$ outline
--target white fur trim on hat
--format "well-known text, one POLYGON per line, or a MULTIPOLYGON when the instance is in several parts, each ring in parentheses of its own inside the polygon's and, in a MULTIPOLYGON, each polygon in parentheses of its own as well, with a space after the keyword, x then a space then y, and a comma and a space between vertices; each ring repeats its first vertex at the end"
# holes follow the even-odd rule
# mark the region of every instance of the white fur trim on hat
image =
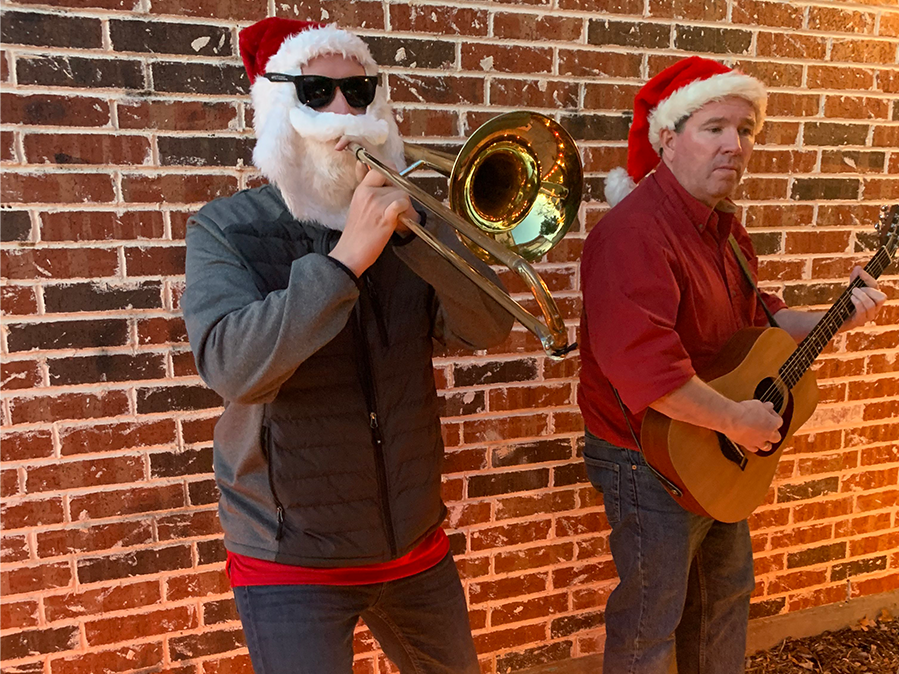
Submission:
POLYGON ((764 122, 766 107, 766 93, 764 85, 755 78, 736 71, 715 75, 706 79, 695 81, 677 90, 655 108, 649 116, 649 140, 653 148, 658 151, 661 147, 660 132, 663 128, 673 129, 678 122, 703 107, 706 103, 733 95, 746 99, 755 106, 757 112, 756 133, 760 130, 764 122))
POLYGON ((605 198, 608 204, 613 207, 622 201, 636 186, 635 182, 623 167, 619 167, 610 171, 605 181, 604 188, 604 192, 605 198))
POLYGON ((284 40, 278 50, 268 61, 265 68, 266 72, 276 72, 288 74, 300 74, 301 67, 316 57, 331 54, 338 54, 355 60, 364 68, 367 75, 377 75, 378 67, 372 56, 366 43, 359 37, 332 24, 321 28, 305 30, 284 40))

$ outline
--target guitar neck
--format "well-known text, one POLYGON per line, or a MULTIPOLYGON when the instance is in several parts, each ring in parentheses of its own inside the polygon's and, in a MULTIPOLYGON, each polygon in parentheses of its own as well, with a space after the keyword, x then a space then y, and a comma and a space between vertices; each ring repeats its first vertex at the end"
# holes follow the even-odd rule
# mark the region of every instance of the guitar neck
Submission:
MULTIPOLYGON (((851 298, 853 288, 863 287, 865 283, 856 277, 838 299, 800 344, 787 361, 781 366, 779 373, 785 384, 791 388, 798 382, 845 321, 850 317, 854 310, 851 298)), ((890 263, 892 258, 883 246, 865 267, 865 271, 874 278, 878 278, 890 263)))

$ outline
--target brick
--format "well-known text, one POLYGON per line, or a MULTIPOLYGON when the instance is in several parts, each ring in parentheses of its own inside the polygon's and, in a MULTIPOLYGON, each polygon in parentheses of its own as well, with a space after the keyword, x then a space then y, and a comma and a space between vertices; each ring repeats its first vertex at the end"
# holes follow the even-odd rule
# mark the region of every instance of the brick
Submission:
POLYGON ((529 359, 483 363, 477 363, 469 365, 457 365, 454 369, 454 382, 456 387, 471 386, 486 384, 527 381, 537 378, 537 364, 535 359, 529 359))
POLYGON ((821 145, 825 146, 844 145, 864 145, 868 134, 869 126, 860 124, 824 123, 806 122, 803 139, 806 144, 810 146, 821 145))
POLYGON ((758 618, 769 617, 782 613, 786 603, 786 599, 782 597, 775 599, 758 602, 753 602, 750 607, 749 616, 751 620, 758 618))
POLYGON ((899 586, 899 574, 893 574, 883 577, 857 581, 853 583, 851 596, 855 597, 885 593, 895 591, 899 586))
MULTIPOLYGON (((2 447, 3 461, 9 462, 51 457, 53 453, 53 444, 52 435, 49 430, 36 430, 17 432, 5 430, 0 438, 0 443, 2 447)), ((8 523, 4 521, 4 526, 9 527, 8 523)))
POLYGON ((25 535, 19 536, 13 536, 5 535, 0 540, 0 562, 6 564, 24 561, 30 558, 31 554, 27 539, 25 535))
POLYGON ((220 535, 222 530, 218 520, 217 510, 207 510, 205 511, 192 511, 188 513, 166 516, 158 518, 158 536, 160 541, 177 540, 206 535, 220 535))
MULTIPOLYGON (((248 654, 243 654, 233 657, 204 661, 202 674, 253 674, 253 669, 248 654)), ((371 671, 361 672, 358 674, 377 674, 373 664, 371 671)))
POLYGON ((846 557, 847 546, 845 542, 840 542, 812 548, 808 548, 800 552, 792 553, 787 555, 787 568, 791 569, 806 566, 820 564, 838 559, 842 559, 846 557))
POLYGON ((544 592, 547 588, 548 576, 544 573, 505 578, 494 580, 474 582, 469 584, 469 601, 471 605, 475 605, 492 601, 511 598, 520 598, 526 595, 544 592))
POLYGON ((863 186, 865 198, 869 199, 884 200, 894 200, 899 198, 899 180, 890 178, 892 179, 865 179, 863 186))
POLYGON ((15 44, 44 47, 53 47, 95 49, 102 47, 102 27, 101 20, 53 14, 44 14, 28 12, 6 11, 3 16, 3 24, 0 30, 0 39, 6 45, 15 44))
POLYGON ((59 432, 61 447, 61 455, 66 456, 83 453, 113 452, 126 449, 172 444, 176 443, 176 427, 173 419, 164 419, 159 421, 145 422, 130 422, 92 425, 84 427, 61 428, 59 432))
POLYGON ((757 56, 773 57, 778 59, 787 58, 806 58, 820 60, 824 60, 827 52, 827 38, 797 34, 789 32, 785 33, 777 32, 760 32, 757 41, 757 56))
POLYGON ((41 56, 30 58, 26 57, 17 59, 16 64, 17 81, 21 85, 34 85, 72 87, 83 89, 122 89, 139 90, 147 87, 140 61, 120 58, 89 58, 70 56, 41 56))
POLYGON ((490 612, 490 620, 491 626, 500 626, 522 621, 548 617, 568 610, 568 593, 558 593, 551 595, 529 600, 508 602, 494 608, 490 612))
POLYGON ((844 10, 837 8, 816 6, 809 8, 808 29, 813 30, 820 30, 830 32, 853 33, 873 33, 875 20, 874 14, 869 12, 844 10))
MULTIPOLYGON (((459 134, 459 119, 457 113, 445 111, 433 111, 409 110, 403 112, 397 122, 402 136, 406 137, 425 136, 453 136, 459 134)), ((445 192, 436 198, 445 198, 445 192)), ((433 194, 439 194, 430 189, 426 190, 433 194)), ((445 189, 446 180, 442 180, 443 185, 445 189)))
MULTIPOLYGON (((68 562, 56 563, 10 569, 6 569, 0 573, 0 587, 4 596, 37 592, 71 585, 73 580, 70 566, 68 562)), ((4 659, 10 656, 4 647, 4 659)))
POLYGON ((125 201, 133 203, 205 203, 219 197, 232 194, 238 190, 237 180, 233 176, 194 174, 169 174, 150 176, 127 174, 122 177, 122 190, 125 201))
POLYGON ((505 519, 529 517, 534 515, 573 510, 576 506, 573 492, 569 491, 559 492, 555 491, 548 493, 538 493, 521 495, 499 499, 496 504, 495 520, 500 521, 505 519))
POLYGON ((122 517, 128 515, 175 509, 186 506, 182 485, 177 484, 147 487, 135 487, 131 489, 99 492, 71 497, 70 508, 72 520, 97 519, 109 517, 122 517))
POLYGON ((53 422, 69 419, 86 419, 117 416, 127 413, 129 409, 128 394, 122 391, 104 391, 97 393, 75 393, 29 398, 16 398, 10 400, 10 413, 14 424, 23 423, 53 422))
POLYGON ((105 613, 153 606, 161 600, 159 581, 153 580, 99 588, 47 596, 43 598, 47 619, 52 622, 77 618, 85 616, 97 616, 105 613))
POLYGON ((822 199, 857 199, 859 195, 860 181, 856 179, 840 178, 800 178, 793 181, 790 198, 796 200, 812 201, 822 199))
POLYGON ((141 319, 137 321, 138 333, 138 343, 142 345, 173 343, 188 343, 186 330, 182 317, 176 318, 161 318, 141 319))
POLYGON ((138 136, 74 133, 64 134, 57 133, 31 133, 24 136, 24 145, 26 161, 32 164, 55 164, 59 165, 84 164, 149 165, 151 161, 151 149, 149 139, 138 136))
POLYGON ((878 147, 895 147, 895 144, 899 138, 899 127, 890 127, 878 126, 874 128, 872 144, 878 147))
MULTIPOLYGON (((487 36, 489 24, 489 12, 484 9, 434 5, 427 8, 406 5, 390 4, 389 8, 391 29, 395 31, 411 32, 418 34, 430 33, 445 34, 447 27, 451 27, 454 34, 474 36, 487 36)), ((345 3, 339 3, 342 7, 345 3)))
POLYGON ((41 240, 46 241, 100 241, 150 239, 157 239, 164 236, 165 226, 162 211, 128 211, 119 213, 106 211, 55 211, 41 213, 41 240))
POLYGON ((226 594, 230 592, 230 584, 223 568, 213 571, 200 572, 192 571, 188 574, 177 576, 167 576, 164 580, 166 600, 174 602, 184 599, 226 594))
POLYGON ((153 542, 153 532, 152 523, 148 520, 139 520, 89 526, 70 527, 58 529, 44 529, 36 534, 37 553, 39 557, 53 557, 71 554, 130 547, 153 542))
MULTIPOLYGON (((495 448, 491 454, 491 466, 497 468, 511 466, 517 466, 545 462, 568 460, 572 458, 572 450, 570 441, 566 439, 550 439, 525 443, 507 445, 495 448)), ((472 495, 471 490, 468 495, 472 495)))
POLYGON ((192 474, 203 474, 212 472, 212 448, 203 448, 196 450, 189 450, 177 452, 154 453, 150 455, 150 473, 152 478, 174 477, 192 474))
POLYGON ((764 173, 809 173, 814 172, 818 154, 814 151, 782 150, 771 150, 763 147, 752 153, 748 169, 751 174, 764 173))
POLYGON ((85 584, 188 568, 192 565, 191 553, 189 545, 178 545, 161 548, 141 550, 99 558, 78 559, 78 582, 85 584))
POLYGON ((563 115, 560 121, 563 127, 575 138, 579 140, 625 140, 628 134, 630 121, 628 117, 624 115, 582 114, 563 115))
POLYGON ((378 37, 370 37, 365 40, 369 47, 375 61, 383 66, 416 67, 420 69, 444 69, 456 64, 455 45, 451 42, 434 39, 428 40, 418 40, 406 38, 378 37))
POLYGON ((445 393, 440 396, 440 401, 441 405, 440 414, 441 418, 454 417, 476 414, 486 411, 486 395, 484 391, 465 391, 463 392, 453 392, 445 393))
POLYGON ((582 31, 583 22, 581 18, 571 17, 564 17, 542 14, 509 13, 498 12, 494 15, 493 24, 493 32, 495 37, 500 39, 521 40, 533 43, 547 40, 571 42, 579 41, 582 31))
POLYGON ((870 490, 895 485, 899 476, 899 467, 875 471, 867 471, 850 475, 844 477, 841 487, 842 492, 850 491, 870 490))
POLYGON ((139 414, 145 414, 176 410, 183 411, 216 408, 222 406, 222 398, 215 392, 202 386, 170 386, 151 389, 137 389, 137 410, 139 414))
POLYGON ((471 551, 479 551, 507 547, 521 544, 537 540, 546 540, 551 533, 552 522, 548 519, 538 521, 526 522, 518 524, 505 524, 501 526, 484 528, 471 532, 470 537, 471 551))
POLYGON ((198 557, 198 565, 202 565, 224 563, 226 559, 226 550, 221 539, 207 541, 203 541, 196 544, 198 557))
MULTIPOLYGON (((139 283, 117 284, 99 283, 65 284, 45 286, 44 291, 45 310, 49 313, 59 312, 64 313, 87 311, 88 312, 115 311, 138 309, 163 309, 162 296, 162 284, 158 282, 139 283)), ((108 358, 118 358, 113 355, 108 358)))
MULTIPOLYGON (((890 104, 888 100, 870 97, 858 96, 825 96, 824 113, 826 117, 833 118, 866 119, 889 119, 890 104)), ((892 128, 890 127, 878 127, 882 128, 892 128)))
POLYGON ((781 29, 802 29, 804 21, 804 12, 802 7, 776 2, 769 2, 761 0, 736 0, 733 5, 731 21, 736 24, 747 24, 751 26, 769 26, 781 29))
POLYGON ((573 647, 572 643, 567 640, 526 649, 521 652, 507 653, 496 657, 496 674, 508 674, 533 667, 537 667, 567 660, 572 657, 573 647))
POLYGON ((243 22, 254 22, 267 17, 266 8, 250 5, 240 0, 197 0, 186 6, 178 0, 154 0, 150 10, 152 14, 191 16, 243 22))
POLYGON ((544 73, 548 74, 552 72, 552 49, 539 47, 528 47, 470 43, 463 43, 461 55, 462 69, 467 71, 480 72, 519 73, 535 74, 544 73))
POLYGON ((605 19, 590 19, 588 26, 587 43, 594 45, 614 45, 651 48, 668 48, 671 43, 671 28, 663 24, 654 24, 638 22, 612 21, 605 19))
POLYGON ((879 214, 878 206, 865 204, 851 205, 833 205, 821 204, 818 211, 817 225, 822 226, 850 227, 873 226, 877 221, 879 214))
POLYGON ((50 665, 52 674, 82 674, 86 672, 109 674, 116 672, 125 672, 146 668, 162 666, 163 658, 163 645, 157 642, 129 645, 112 651, 96 651, 79 654, 75 656, 52 659, 50 665))
POLYGON ((766 178, 746 177, 742 181, 734 197, 735 199, 740 200, 744 199, 751 200, 776 200, 783 199, 787 193, 788 183, 787 179, 775 178, 766 178))
POLYGON ((20 602, 5 602, 0 608, 0 629, 5 631, 14 629, 18 629, 37 626, 39 619, 39 605, 37 601, 22 601, 20 602))
POLYGON ((843 150, 838 151, 830 151, 824 150, 821 156, 821 173, 880 173, 884 172, 886 154, 882 152, 870 152, 843 150))
MULTIPOLYGON (((714 21, 722 21, 726 18, 727 10, 727 0, 708 0, 702 3, 691 2, 691 0, 650 0, 648 7, 649 16, 663 18, 714 21)), ((624 13, 640 15, 643 9, 642 4, 633 9, 624 13)))
POLYGON ((9 661, 35 655, 52 653, 71 650, 79 647, 80 643, 79 629, 77 625, 35 630, 28 630, 0 637, 0 647, 4 655, 4 660, 9 661))
POLYGON ((873 72, 856 68, 851 68, 831 66, 808 66, 807 85, 810 89, 833 89, 856 90, 873 90, 874 83, 873 72))
POLYGON ((846 587, 842 584, 835 587, 829 587, 811 591, 804 592, 789 598, 787 608, 788 612, 802 610, 828 604, 837 604, 846 600, 846 587))
POLYGON ((839 477, 831 477, 798 484, 794 484, 782 485, 777 488, 777 502, 779 503, 810 499, 823 495, 837 492, 839 487, 839 477))
POLYGON ((747 30, 678 25, 675 30, 674 45, 676 49, 692 52, 707 53, 745 54, 749 51, 752 40, 752 33, 747 30))
POLYGON ((20 210, 4 210, 0 214, 0 219, 2 219, 2 228, 0 228, 0 238, 3 242, 26 241, 31 240, 32 222, 28 211, 20 210))
POLYGON ((0 363, 0 379, 5 390, 13 390, 28 389, 41 386, 42 380, 40 369, 37 361, 7 361, 0 363))
POLYGON ((839 231, 829 232, 818 232, 805 231, 801 232, 786 232, 785 252, 789 254, 806 253, 839 253, 846 252, 849 247, 850 232, 839 231))
POLYGON ((152 62, 150 67, 156 92, 222 95, 234 96, 248 94, 248 81, 243 67, 235 64, 220 62, 213 64, 190 62, 152 62))
POLYGON ((819 114, 821 96, 817 94, 800 94, 771 91, 768 96, 767 107, 767 116, 815 116, 819 114))
POLYGON ((501 550, 494 552, 494 562, 496 573, 507 573, 544 568, 549 568, 565 562, 571 562, 574 558, 574 546, 570 543, 548 543, 536 547, 519 550, 505 551, 501 550))
POLYGON ((233 629, 215 631, 207 630, 200 634, 182 636, 169 639, 169 647, 172 659, 177 661, 186 660, 236 650, 245 645, 242 629, 233 629))
POLYGON ((604 512, 592 512, 588 513, 579 513, 569 516, 561 516, 556 519, 556 537, 580 536, 586 534, 590 534, 610 531, 610 526, 607 518, 604 512))
POLYGON ((246 137, 195 137, 180 136, 176 137, 161 137, 157 139, 161 166, 252 166, 252 150, 254 143, 253 139, 246 137))
POLYGON ((214 479, 197 481, 188 483, 189 504, 193 506, 205 505, 217 503, 219 499, 219 493, 214 479))
POLYGON ((800 129, 800 124, 787 122, 782 122, 776 125, 770 124, 763 128, 760 134, 756 136, 756 147, 763 146, 767 144, 778 145, 791 145, 797 142, 800 129))
POLYGON ((18 472, 14 469, 10 469, 8 470, 0 470, 0 496, 7 498, 17 495, 19 492, 19 487, 18 472))
POLYGON ((87 461, 75 461, 58 463, 54 465, 28 467, 26 475, 26 489, 29 494, 44 492, 91 487, 119 483, 136 482, 143 478, 143 460, 139 457, 118 457, 105 459, 94 459, 87 461))
POLYGON ((109 174, 99 173, 44 173, 38 174, 12 173, 7 170, 2 187, 2 197, 5 203, 48 203, 57 204, 62 203, 111 202, 115 199, 115 195, 112 178, 109 174))
POLYGON ((475 635, 475 646, 478 652, 488 652, 509 649, 546 641, 546 627, 540 624, 535 624, 507 629, 495 629, 486 633, 475 635))
POLYGON ((563 76, 588 77, 611 77, 634 78, 639 77, 641 57, 637 54, 628 54, 579 50, 559 49, 559 74, 563 76))
POLYGON ((118 260, 117 251, 110 249, 88 248, 56 249, 49 248, 2 251, 2 260, 5 276, 10 279, 61 278, 85 278, 105 276, 112 276, 118 272, 118 260))
POLYGON ((103 99, 80 96, 68 96, 44 94, 22 95, 6 92, 0 100, 0 115, 8 121, 28 125, 36 125, 92 127, 108 126, 111 120, 109 102, 103 99))
POLYGON ((113 50, 128 52, 141 52, 157 54, 182 54, 192 56, 231 56, 233 52, 231 40, 231 32, 227 27, 190 23, 176 23, 157 21, 112 20, 108 23, 113 50))
MULTIPOLYGON (((561 466, 557 466, 553 468, 553 486, 563 486, 588 483, 585 466, 582 461, 577 461, 567 465, 561 466)), ((581 429, 584 425, 581 421, 581 429)))
POLYGON ((117 103, 118 122, 121 129, 147 130, 151 129, 206 132, 236 129, 237 119, 237 108, 233 102, 130 100, 126 99, 117 103))
POLYGON ((484 82, 482 78, 470 77, 438 77, 414 74, 390 75, 389 84, 391 101, 395 103, 410 102, 426 102, 431 105, 480 104, 484 102, 484 82))
POLYGON ((142 614, 130 614, 118 617, 85 622, 85 632, 87 643, 91 646, 134 640, 152 635, 159 635, 197 627, 197 618, 193 607, 185 607, 170 608, 142 614))
POLYGON ((552 574, 554 588, 577 586, 581 584, 612 580, 618 576, 613 562, 609 559, 604 561, 587 563, 576 566, 555 569, 552 574))
POLYGON ((127 247, 124 254, 126 275, 130 277, 149 276, 182 275, 184 271, 186 250, 185 246, 179 243, 178 245, 127 247))
POLYGON ((889 64, 895 64, 896 46, 894 41, 876 40, 842 39, 834 38, 829 61, 838 62, 889 64))

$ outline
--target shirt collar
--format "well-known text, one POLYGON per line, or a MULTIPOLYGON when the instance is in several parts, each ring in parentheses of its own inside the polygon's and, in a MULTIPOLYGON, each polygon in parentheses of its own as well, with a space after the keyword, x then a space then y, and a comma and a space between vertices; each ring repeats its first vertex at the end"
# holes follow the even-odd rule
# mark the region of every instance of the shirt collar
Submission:
POLYGON ((720 224, 725 224, 729 233, 729 224, 737 210, 735 205, 729 198, 721 201, 714 210, 693 196, 682 186, 664 161, 660 161, 655 171, 656 178, 667 193, 673 195, 677 204, 681 206, 685 214, 698 231, 702 232, 710 228, 716 234, 720 224))

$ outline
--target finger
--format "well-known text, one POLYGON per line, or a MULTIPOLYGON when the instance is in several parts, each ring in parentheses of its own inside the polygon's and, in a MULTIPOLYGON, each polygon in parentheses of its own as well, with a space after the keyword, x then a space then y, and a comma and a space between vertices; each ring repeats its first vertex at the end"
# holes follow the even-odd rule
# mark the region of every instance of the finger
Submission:
POLYGON ((361 161, 357 161, 355 167, 355 173, 357 182, 361 184, 366 176, 370 171, 368 167, 361 161))
POLYGON ((403 199, 397 199, 390 203, 384 213, 384 220, 392 225, 393 229, 397 226, 399 217, 405 212, 405 204, 403 199))
POLYGON ((335 146, 335 151, 342 151, 348 146, 351 141, 347 136, 342 136, 337 142, 335 146))
POLYGON ((860 278, 865 284, 867 286, 875 289, 879 287, 877 280, 868 273, 862 268, 860 266, 856 266, 853 270, 853 274, 852 278, 860 278))
POLYGON ((364 177, 361 184, 370 187, 383 187, 389 183, 388 179, 378 171, 374 170, 369 170, 364 177))

